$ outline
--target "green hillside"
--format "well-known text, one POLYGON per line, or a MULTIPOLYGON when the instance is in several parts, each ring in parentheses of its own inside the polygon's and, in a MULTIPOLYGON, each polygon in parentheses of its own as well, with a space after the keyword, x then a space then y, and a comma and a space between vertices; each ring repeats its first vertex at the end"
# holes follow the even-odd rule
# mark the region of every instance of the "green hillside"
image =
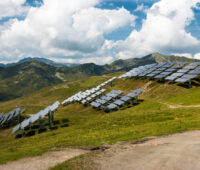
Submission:
POLYGON ((69 82, 87 78, 91 76, 102 75, 117 72, 128 71, 133 68, 136 67, 157 62, 168 62, 172 61, 179 62, 192 62, 196 61, 196 60, 183 57, 169 56, 164 55, 157 53, 151 54, 142 58, 133 58, 125 60, 118 60, 108 65, 97 65, 93 63, 83 64, 77 66, 72 68, 66 67, 56 67, 51 65, 50 61, 44 62, 47 60, 43 59, 38 60, 36 57, 35 61, 30 60, 30 58, 24 60, 18 64, 12 66, 6 67, 0 67, 0 101, 5 101, 30 94, 45 87, 54 85, 65 82, 69 82))
MULTIPOLYGON (((108 114, 102 111, 98 111, 90 107, 84 107, 83 105, 76 103, 63 107, 62 105, 55 114, 55 121, 54 130, 45 132, 39 134, 37 128, 33 127, 25 132, 28 134, 35 134, 32 136, 27 136, 16 140, 15 135, 11 135, 11 129, 0 130, 0 164, 19 159, 25 157, 38 155, 56 148, 71 146, 99 146, 113 143, 120 141, 136 139, 148 136, 154 136, 174 133, 189 130, 200 129, 200 111, 198 106, 200 103, 199 97, 200 93, 200 83, 197 81, 195 85, 190 89, 185 88, 176 84, 165 84, 154 81, 136 79, 128 79, 126 80, 116 80, 112 89, 122 90, 126 93, 138 88, 145 89, 144 93, 140 97, 140 103, 132 107, 124 108, 118 111, 112 112, 108 114)), ((32 114, 34 114, 57 100, 62 101, 67 98, 76 93, 98 85, 113 76, 120 75, 119 73, 100 76, 96 76, 81 80, 49 87, 43 89, 30 95, 10 101, 0 103, 0 112, 2 111, 6 112, 12 109, 16 106, 26 107, 27 111, 24 116, 28 117, 32 114)), ((106 86, 107 91, 111 90, 111 87, 106 86)))

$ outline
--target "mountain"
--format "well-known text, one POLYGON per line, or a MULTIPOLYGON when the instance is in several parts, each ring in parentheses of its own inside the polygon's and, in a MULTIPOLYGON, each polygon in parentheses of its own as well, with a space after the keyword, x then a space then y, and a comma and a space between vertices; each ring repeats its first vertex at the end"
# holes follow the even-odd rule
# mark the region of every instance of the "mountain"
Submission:
POLYGON ((62 67, 52 66, 51 62, 45 59, 39 59, 39 61, 31 60, 30 58, 23 60, 18 64, 12 66, 0 67, 0 101, 4 101, 12 99, 29 94, 40 89, 45 87, 54 85, 65 82, 69 82, 89 77, 89 76, 100 75, 116 72, 123 72, 142 65, 149 64, 157 62, 169 62, 173 61, 178 62, 186 62, 184 61, 191 62, 198 61, 200 60, 189 59, 184 57, 170 56, 162 55, 158 53, 154 53, 149 55, 142 58, 133 58, 125 60, 118 60, 110 64, 105 65, 101 66, 93 63, 82 64, 72 68, 66 66, 62 67), (46 64, 47 61, 50 64, 46 64))
POLYGON ((198 61, 200 60, 191 59, 184 57, 173 56, 163 55, 158 53, 154 53, 152 54, 151 54, 141 58, 132 58, 125 60, 119 60, 115 61, 109 65, 105 65, 105 68, 109 70, 118 71, 127 71, 133 68, 133 67, 137 67, 143 65, 154 63, 167 62, 193 62, 198 61))
POLYGON ((42 58, 35 58, 27 57, 29 58, 25 58, 16 63, 4 64, 0 64, 0 67, 14 66, 20 64, 31 61, 35 61, 44 63, 52 66, 59 67, 67 67, 65 66, 70 67, 74 67, 79 65, 80 64, 72 63, 58 63, 48 59, 42 58))

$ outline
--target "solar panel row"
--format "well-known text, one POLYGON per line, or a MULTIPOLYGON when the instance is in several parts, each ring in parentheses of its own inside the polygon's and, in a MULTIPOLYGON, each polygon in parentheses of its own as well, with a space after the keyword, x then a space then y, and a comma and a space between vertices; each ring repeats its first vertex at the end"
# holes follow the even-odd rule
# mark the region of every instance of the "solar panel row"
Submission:
POLYGON ((116 79, 116 77, 114 77, 110 79, 99 85, 95 88, 93 88, 89 90, 87 90, 83 92, 79 92, 76 94, 70 97, 62 102, 62 105, 66 105, 71 103, 76 102, 86 103, 88 100, 88 102, 90 101, 97 96, 98 96, 105 92, 105 89, 101 89, 101 88, 109 83, 110 83, 116 79))
POLYGON ((151 64, 143 66, 138 67, 133 69, 119 77, 120 78, 139 77, 143 77, 159 79, 171 81, 180 82, 186 83, 184 82, 190 82, 191 79, 193 79, 199 75, 200 75, 200 62, 195 62, 188 64, 190 63, 182 62, 177 63, 173 62, 170 62, 166 63, 159 63, 151 64))
POLYGON ((143 91, 144 90, 137 89, 132 92, 134 93, 129 93, 125 96, 120 96, 123 92, 119 90, 113 90, 110 92, 106 94, 100 98, 94 101, 89 104, 95 108, 102 109, 106 111, 116 110, 117 109, 126 103, 130 101, 133 101, 137 99, 138 95, 142 93, 143 91))
POLYGON ((49 114, 55 112, 58 108, 60 104, 60 103, 61 102, 57 101, 51 105, 47 107, 43 110, 39 111, 37 114, 33 115, 27 119, 26 119, 22 122, 14 127, 12 131, 12 133, 16 133, 17 131, 21 129, 22 130, 24 131, 25 128, 34 123, 38 121, 39 120, 43 119, 49 114))
POLYGON ((19 121, 19 119, 18 119, 21 114, 26 110, 23 109, 20 113, 20 108, 15 108, 15 109, 6 114, 1 114, 0 119, 0 127, 4 127, 12 123, 13 124, 15 124, 16 121, 19 121))

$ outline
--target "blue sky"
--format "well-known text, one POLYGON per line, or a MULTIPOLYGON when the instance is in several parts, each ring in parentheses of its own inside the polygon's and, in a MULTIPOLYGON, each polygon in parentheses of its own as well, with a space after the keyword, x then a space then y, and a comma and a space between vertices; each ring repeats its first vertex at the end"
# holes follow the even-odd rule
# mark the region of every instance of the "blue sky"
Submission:
POLYGON ((42 57, 51 59, 58 62, 74 62, 78 63, 93 62, 99 64, 104 64, 109 63, 117 59, 123 59, 143 56, 154 52, 158 52, 171 55, 172 54, 189 57, 200 58, 200 13, 199 6, 200 0, 107 0, 76 0, 72 1, 60 0, 45 0, 44 2, 41 0, 9 0, 0 6, 0 63, 5 63, 14 62, 27 57, 42 57))

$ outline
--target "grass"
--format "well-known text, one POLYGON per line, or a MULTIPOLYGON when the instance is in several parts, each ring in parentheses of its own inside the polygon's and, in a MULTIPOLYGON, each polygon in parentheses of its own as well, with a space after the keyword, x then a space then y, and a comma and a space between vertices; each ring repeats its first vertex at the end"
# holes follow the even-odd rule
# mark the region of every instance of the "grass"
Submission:
MULTIPOLYGON (((169 134, 189 130, 200 129, 200 115, 199 108, 183 108, 171 109, 164 103, 176 104, 180 102, 185 105, 191 105, 198 104, 199 99, 196 95, 200 93, 200 87, 195 87, 189 89, 173 84, 172 85, 159 83, 154 81, 147 88, 145 93, 141 95, 140 99, 142 99, 139 105, 107 114, 102 111, 98 111, 89 107, 85 107, 79 104, 72 104, 65 107, 60 107, 55 115, 55 119, 58 123, 55 130, 45 132, 45 133, 38 134, 37 130, 31 129, 37 131, 34 136, 19 139, 15 139, 15 136, 10 134, 11 129, 1 130, 0 133, 0 164, 2 164, 25 157, 39 155, 56 147, 79 146, 98 146, 115 143, 115 142, 136 139, 149 136, 155 136, 169 134), (184 96, 191 96, 188 98, 184 96)), ((89 87, 93 87, 113 76, 112 74, 102 76, 97 76, 87 79, 70 83, 66 83, 42 89, 40 91, 24 97, 11 101, 0 103, 1 111, 8 111, 17 105, 20 106, 27 107, 27 111, 24 116, 35 113, 57 100, 61 101, 79 91, 87 89, 89 87)), ((144 87, 148 80, 132 79, 120 80, 115 81, 113 89, 119 89, 124 91, 125 93, 135 89, 144 87)), ((112 87, 106 86, 108 92, 112 87)), ((65 164, 64 166, 69 166, 65 164)))

